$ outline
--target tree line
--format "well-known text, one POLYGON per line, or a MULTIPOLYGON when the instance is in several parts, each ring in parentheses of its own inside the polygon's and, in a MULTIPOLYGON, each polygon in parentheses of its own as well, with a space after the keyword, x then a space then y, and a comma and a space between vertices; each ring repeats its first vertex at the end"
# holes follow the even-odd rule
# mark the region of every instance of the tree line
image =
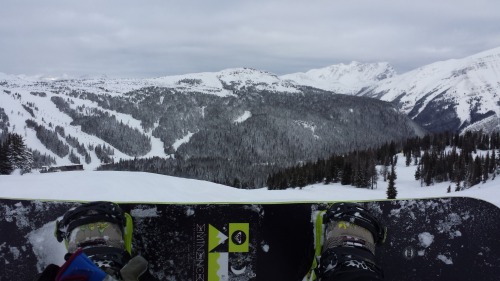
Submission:
POLYGON ((62 141, 58 137, 58 132, 50 130, 46 128, 42 125, 40 125, 34 120, 29 119, 25 121, 28 128, 34 129, 37 137, 46 148, 53 152, 57 155, 62 158, 69 154, 70 150, 69 146, 62 141))
MULTIPOLYGON (((399 145, 393 141, 385 144, 376 149, 357 150, 344 154, 339 155, 335 154, 326 159, 322 159, 312 162, 301 163, 290 168, 282 170, 269 176, 267 182, 267 187, 272 190, 286 189, 292 187, 304 187, 307 185, 319 183, 340 183, 343 185, 351 185, 362 188, 377 188, 377 182, 379 174, 375 166, 382 165, 385 167, 395 164, 397 158, 393 157, 397 152, 399 145)), ((385 168, 381 173, 385 181, 389 173, 385 168)))
POLYGON ((76 110, 71 108, 69 102, 58 96, 53 96, 51 100, 61 112, 65 113, 73 119, 71 125, 80 127, 83 132, 96 136, 115 147, 124 153, 131 156, 141 156, 147 154, 151 149, 151 139, 142 133, 136 128, 132 128, 121 121, 118 121, 115 116, 95 108, 85 108, 85 106, 78 106, 76 110))
POLYGON ((498 168, 500 164, 500 133, 485 134, 481 132, 467 132, 463 134, 445 132, 419 137, 410 138, 403 142, 392 142, 384 144, 378 148, 353 151, 345 154, 335 154, 326 159, 302 163, 292 167, 278 171, 268 176, 267 185, 269 189, 284 189, 292 187, 303 187, 307 185, 321 183, 340 183, 344 185, 351 185, 361 188, 377 188, 376 183, 379 176, 390 181, 391 195, 395 197, 397 193, 393 182, 397 177, 394 167, 398 160, 396 154, 402 151, 406 166, 416 165, 415 179, 420 181, 422 185, 429 186, 435 183, 446 181, 454 181, 456 192, 494 178, 498 172, 498 168))
POLYGON ((403 150, 406 160, 406 165, 413 161, 417 166, 415 174, 415 179, 420 181, 421 185, 429 186, 435 183, 446 181, 452 181, 455 185, 455 191, 459 191, 496 177, 496 172, 500 163, 500 137, 499 133, 486 134, 479 132, 467 132, 463 135, 444 133, 439 134, 433 139, 425 138, 420 143, 420 147, 418 140, 414 140, 407 144, 403 150))

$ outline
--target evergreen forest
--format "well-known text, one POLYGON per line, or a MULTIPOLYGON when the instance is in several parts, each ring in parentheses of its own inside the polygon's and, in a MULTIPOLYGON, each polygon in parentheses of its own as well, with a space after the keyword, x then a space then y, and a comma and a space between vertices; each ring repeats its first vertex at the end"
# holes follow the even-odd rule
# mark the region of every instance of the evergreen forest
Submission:
POLYGON ((453 190, 459 191, 495 178, 498 173, 500 162, 500 133, 484 134, 480 132, 467 132, 462 135, 445 132, 419 137, 410 138, 401 143, 389 142, 375 149, 369 149, 354 151, 344 154, 334 154, 328 158, 304 163, 278 171, 270 175, 267 181, 268 188, 275 190, 297 187, 320 183, 340 183, 344 185, 351 185, 361 188, 377 188, 376 184, 378 177, 383 177, 384 181, 398 179, 394 167, 397 161, 405 161, 405 166, 416 165, 415 179, 423 186, 430 186, 436 183, 450 181, 454 183, 453 190), (396 153, 402 153, 404 159, 398 159, 396 153))

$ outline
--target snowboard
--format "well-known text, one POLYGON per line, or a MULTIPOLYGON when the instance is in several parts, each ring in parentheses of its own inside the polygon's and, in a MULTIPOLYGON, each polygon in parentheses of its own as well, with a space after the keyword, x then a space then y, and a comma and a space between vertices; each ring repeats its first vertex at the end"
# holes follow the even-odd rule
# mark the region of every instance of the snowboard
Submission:
MULTIPOLYGON (((299 203, 200 204, 120 203, 121 208, 130 214, 134 220, 133 248, 150 262, 149 273, 158 280, 225 281, 311 280, 315 277, 313 271, 321 242, 321 213, 333 202, 299 203)), ((386 280, 498 280, 500 273, 500 209, 490 203, 472 198, 453 197, 441 198, 359 202, 381 221, 387 228, 386 242, 376 249, 377 264, 384 270, 386 280)), ((55 220, 62 217, 67 210, 80 204, 79 202, 55 202, 31 200, 0 199, 0 280, 30 281, 50 263, 62 264, 65 249, 63 244, 57 242, 54 236, 55 220)))

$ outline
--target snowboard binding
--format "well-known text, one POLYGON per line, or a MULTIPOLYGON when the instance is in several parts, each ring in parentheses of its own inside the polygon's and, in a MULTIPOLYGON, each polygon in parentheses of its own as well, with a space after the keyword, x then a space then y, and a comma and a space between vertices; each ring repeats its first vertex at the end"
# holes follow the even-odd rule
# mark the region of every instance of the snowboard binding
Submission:
POLYGON ((335 280, 339 281, 350 280, 376 280, 383 280, 383 270, 379 268, 375 262, 375 246, 384 243, 386 236, 386 228, 382 226, 378 219, 371 214, 365 209, 358 205, 353 203, 336 203, 327 210, 323 218, 325 226, 324 241, 321 257, 317 271, 317 276, 322 280, 335 280))
POLYGON ((326 223, 343 221, 349 223, 359 226, 371 232, 373 236, 375 244, 383 244, 385 241, 387 232, 385 227, 383 227, 379 220, 365 209, 359 205, 355 203, 337 203, 332 205, 326 213, 324 219, 326 223))
POLYGON ((60 243, 64 241, 69 255, 81 249, 96 265, 111 275, 118 275, 120 270, 131 258, 132 222, 130 215, 124 212, 117 204, 110 202, 90 202, 82 205, 68 211, 61 220, 56 221, 56 225, 55 236, 60 243))

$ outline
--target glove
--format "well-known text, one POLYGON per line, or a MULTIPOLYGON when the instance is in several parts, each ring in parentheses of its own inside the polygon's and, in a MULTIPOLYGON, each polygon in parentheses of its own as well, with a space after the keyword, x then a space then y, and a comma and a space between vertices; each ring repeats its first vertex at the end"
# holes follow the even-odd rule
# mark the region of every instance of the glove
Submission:
MULTIPOLYGON (((55 281, 118 281, 99 268, 79 249, 68 260, 61 268, 56 276, 55 281)), ((148 263, 142 256, 134 256, 120 271, 120 273, 123 281, 138 281, 140 276, 146 272, 148 263)))
POLYGON ((108 275, 98 267, 79 249, 69 258, 61 268, 56 276, 55 281, 117 281, 108 275))

